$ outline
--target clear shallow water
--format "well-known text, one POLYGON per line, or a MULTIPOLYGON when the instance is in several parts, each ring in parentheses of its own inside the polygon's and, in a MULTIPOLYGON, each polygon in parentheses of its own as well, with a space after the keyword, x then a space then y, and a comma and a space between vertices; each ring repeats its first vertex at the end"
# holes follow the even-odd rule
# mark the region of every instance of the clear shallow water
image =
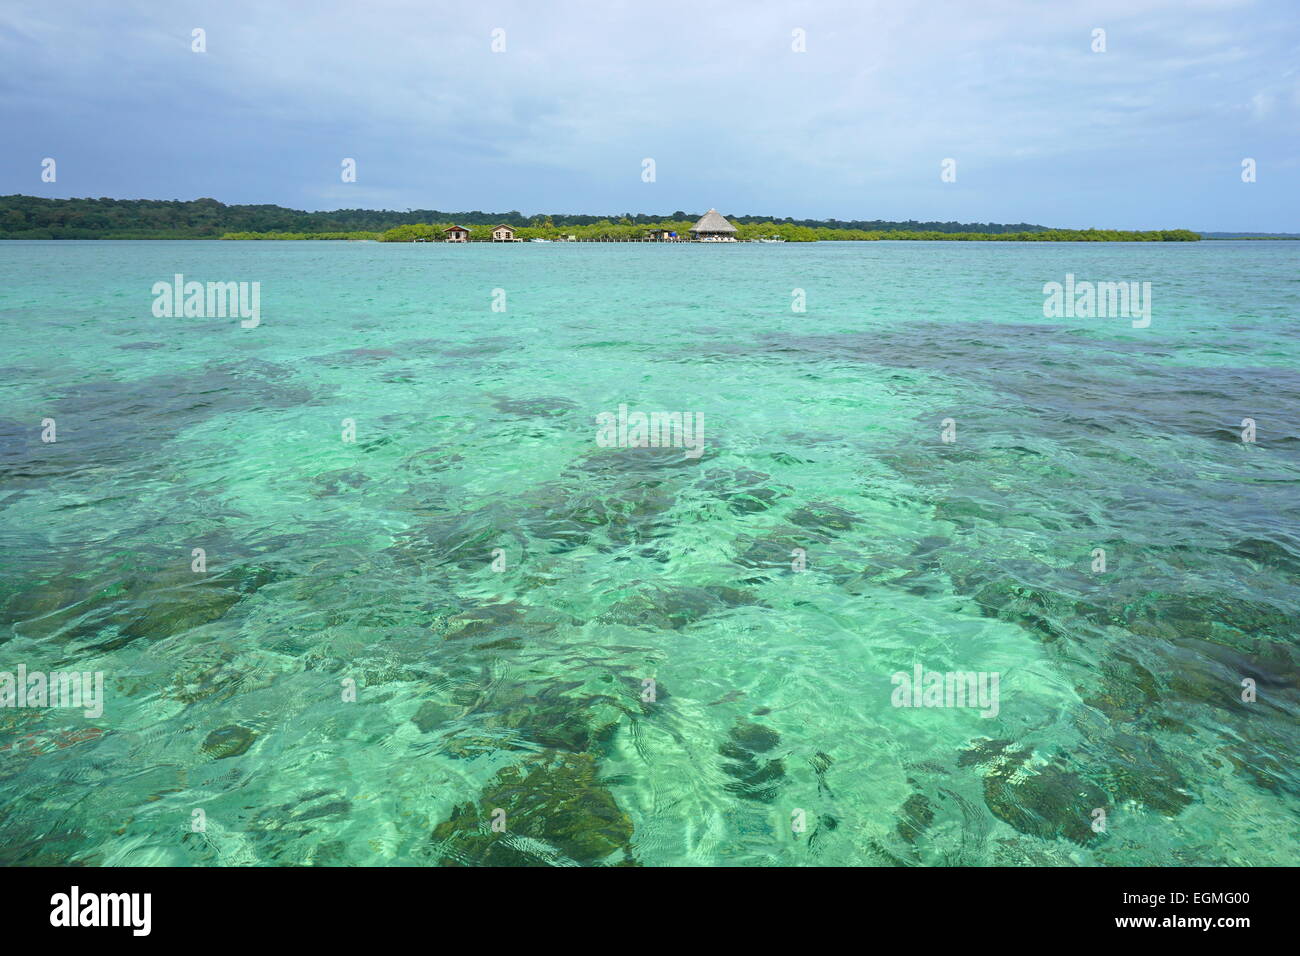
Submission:
POLYGON ((105 712, 0 708, 0 857, 5 863, 224 864, 640 863, 644 865, 1073 864, 1279 864, 1296 862, 1300 459, 1300 245, 1269 242, 1152 245, 904 243, 733 246, 11 242, 0 245, 0 395, 0 669, 103 671, 105 712), (1155 312, 1147 330, 1120 319, 1044 320, 1042 284, 1078 279, 1151 281, 1155 312), (151 286, 179 272, 199 281, 260 281, 262 323, 153 317, 151 286), (704 413, 705 455, 597 447, 594 417, 618 408, 704 413), (1000 673, 1000 710, 892 707, 892 673, 922 668, 1000 673), (1239 440, 1244 417, 1258 421, 1258 443, 1239 440), (208 573, 191 572, 192 548, 206 549, 208 573), (57 420, 57 443, 39 441, 44 417, 57 420), (807 572, 791 572, 792 549, 806 549, 807 572), (1241 702, 1242 678, 1256 681, 1258 701, 1241 702), (790 311, 794 288, 806 290, 808 312, 790 311), (488 828, 495 809, 506 810, 507 834, 488 828), (956 421, 956 443, 940 441, 942 419, 956 421), (341 441, 342 419, 356 420, 356 443, 341 441), (506 290, 507 312, 491 312, 494 289, 506 290), (1107 572, 1092 571, 1093 549, 1106 549, 1107 572))

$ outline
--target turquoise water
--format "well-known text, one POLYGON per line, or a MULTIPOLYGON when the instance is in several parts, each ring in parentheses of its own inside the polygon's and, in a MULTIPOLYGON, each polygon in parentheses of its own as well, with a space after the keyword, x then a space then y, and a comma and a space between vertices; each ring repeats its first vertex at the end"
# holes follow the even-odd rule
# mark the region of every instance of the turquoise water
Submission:
POLYGON ((1259 865, 1296 863, 1300 783, 1295 760, 1300 691, 1300 244, 1276 242, 1173 244, 842 243, 765 245, 10 242, 0 245, 0 471, 0 670, 103 672, 105 709, 0 708, 0 862, 108 865, 634 864, 651 865, 1259 865), (181 272, 189 280, 261 283, 261 326, 224 318, 155 318, 152 285, 181 272), (1151 326, 1120 318, 1044 319, 1043 284, 1081 280, 1151 282, 1151 326), (618 408, 703 414, 705 451, 600 447, 595 416, 618 408), (997 716, 969 707, 895 707, 892 674, 922 670, 999 675, 997 716))

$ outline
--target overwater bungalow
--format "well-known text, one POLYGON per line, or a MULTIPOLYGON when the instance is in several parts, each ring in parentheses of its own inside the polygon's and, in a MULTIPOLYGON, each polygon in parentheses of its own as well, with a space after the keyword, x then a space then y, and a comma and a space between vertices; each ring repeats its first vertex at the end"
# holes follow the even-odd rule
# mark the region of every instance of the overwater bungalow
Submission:
POLYGON ((470 234, 469 230, 455 224, 444 229, 444 241, 451 242, 468 242, 470 234))
POLYGON ((647 240, 659 242, 668 241, 676 241, 679 235, 674 231, 663 229, 656 229, 654 230, 649 230, 646 235, 647 240))
POLYGON ((737 228, 715 210, 711 208, 690 230, 691 237, 698 241, 736 241, 737 228))
POLYGON ((500 224, 492 229, 492 240, 495 242, 508 242, 517 241, 515 228, 507 224, 500 224))

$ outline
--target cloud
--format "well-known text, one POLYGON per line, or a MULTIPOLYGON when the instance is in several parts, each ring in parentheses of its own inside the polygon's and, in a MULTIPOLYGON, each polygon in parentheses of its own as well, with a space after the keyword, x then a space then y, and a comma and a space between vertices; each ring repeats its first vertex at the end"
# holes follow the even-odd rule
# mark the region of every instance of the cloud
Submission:
POLYGON ((604 212, 720 208, 734 212, 851 218, 1026 220, 1072 225, 1297 228, 1300 191, 1262 176, 1257 192, 1276 191, 1259 207, 1244 203, 1235 171, 1243 154, 1280 168, 1296 154, 1300 98, 1291 68, 1299 27, 1285 4, 1131 0, 1053 5, 1014 0, 975 7, 969 4, 684 2, 536 3, 323 2, 304 5, 119 2, 106 9, 87 0, 9 3, 0 14, 0 54, 8 63, 0 96, 0 121, 11 134, 0 164, 0 191, 42 193, 32 157, 61 154, 60 195, 197 196, 323 208, 344 205, 604 212), (358 159, 358 183, 341 184, 337 171, 344 156, 358 159), (947 156, 958 159, 958 182, 940 183, 938 163, 947 156), (640 181, 641 160, 648 155, 659 165, 655 184, 640 181), (190 52, 194 27, 207 31, 207 53, 190 52), (1107 52, 1091 52, 1093 29, 1106 30, 1107 52), (794 28, 806 31, 807 53, 790 49, 794 28), (504 30, 506 52, 492 52, 492 30, 504 30), (1072 195, 1110 196, 1103 210, 1072 195), (1270 223, 1239 221, 1263 211, 1270 223))

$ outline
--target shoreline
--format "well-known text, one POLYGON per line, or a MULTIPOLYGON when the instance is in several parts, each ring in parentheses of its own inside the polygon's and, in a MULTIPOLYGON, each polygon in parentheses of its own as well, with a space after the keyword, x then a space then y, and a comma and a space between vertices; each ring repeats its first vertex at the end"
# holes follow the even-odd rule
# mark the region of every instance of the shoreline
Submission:
MULTIPOLYGON (((65 239, 371 240, 390 242, 441 241, 449 229, 457 230, 458 238, 473 241, 504 239, 567 241, 687 241, 701 223, 685 212, 606 215, 580 213, 460 212, 433 209, 383 210, 348 209, 308 212, 275 205, 228 205, 213 199, 179 200, 58 199, 16 194, 0 197, 0 239, 61 240, 65 239)), ((1120 241, 1200 241, 1210 233, 1184 228, 1126 229, 1102 228, 1060 228, 1025 222, 1008 223, 869 219, 802 219, 757 215, 723 217, 711 208, 715 229, 702 230, 725 240, 842 241, 1120 241)), ((1230 238, 1291 238, 1288 234, 1262 235, 1255 233, 1230 238)))
MULTIPOLYGON (((1188 242, 1300 241, 1300 236, 1201 237, 1185 240, 1135 239, 1028 238, 1013 236, 987 236, 973 237, 965 235, 931 236, 923 237, 888 235, 868 239, 790 240, 780 244, 793 244, 887 242, 946 242, 963 241, 975 243, 995 242, 1063 244, 1069 243, 1108 244, 1126 244, 1188 242)), ((59 237, 0 236, 0 242, 60 243, 65 242, 296 242, 308 241, 344 243, 389 243, 384 240, 371 236, 342 237, 262 235, 244 236, 222 236, 139 236, 59 237)), ((657 243, 651 240, 585 239, 574 241, 551 240, 547 244, 564 245, 595 244, 724 245, 763 244, 758 240, 737 240, 732 243, 704 242, 685 240, 675 243, 657 243)), ((469 244, 506 245, 513 243, 488 240, 472 240, 465 243, 434 241, 418 244, 458 245, 469 244)), ((512 244, 528 243, 527 239, 512 244)))

